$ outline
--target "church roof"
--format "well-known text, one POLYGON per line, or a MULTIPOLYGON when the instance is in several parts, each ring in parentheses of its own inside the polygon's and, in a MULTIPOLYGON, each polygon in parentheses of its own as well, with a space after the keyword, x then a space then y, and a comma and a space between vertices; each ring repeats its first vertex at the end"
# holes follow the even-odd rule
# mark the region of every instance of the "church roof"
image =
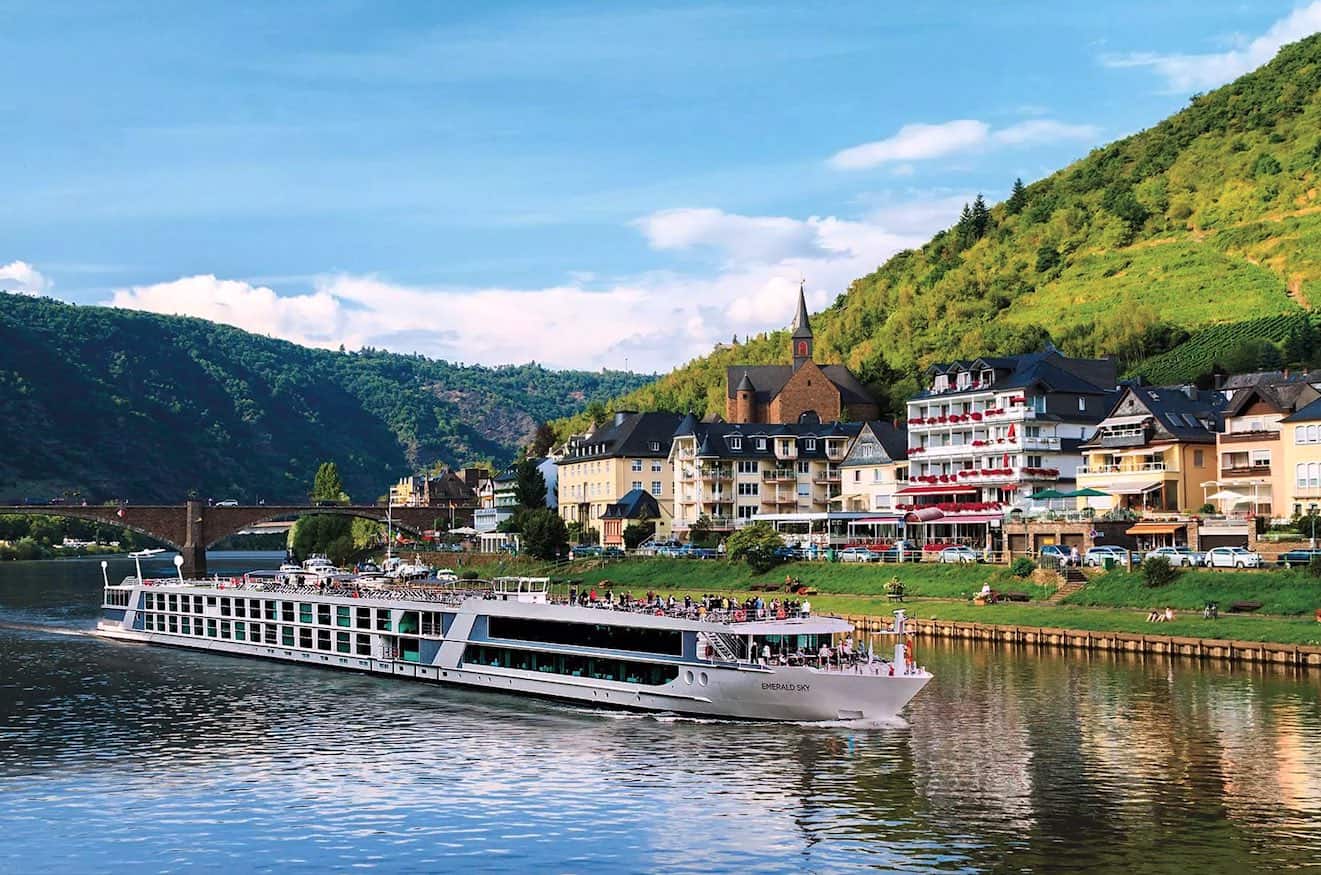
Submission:
POLYGON ((742 392, 744 391, 755 392, 755 387, 750 378, 748 373, 745 369, 742 378, 736 388, 736 392, 742 392))
MULTIPOLYGON (((726 381, 727 397, 733 399, 742 384, 739 375, 740 370, 755 387, 755 400, 760 403, 768 403, 777 396, 795 372, 791 365, 768 365, 752 366, 728 366, 726 381)), ((842 402, 846 404, 875 403, 873 398, 862 383, 844 365, 819 365, 821 370, 840 392, 842 402)))
POLYGON ((800 293, 798 305, 798 310, 793 325, 792 339, 796 340, 801 339, 810 339, 813 337, 811 329, 807 307, 805 301, 804 289, 800 286, 800 293))

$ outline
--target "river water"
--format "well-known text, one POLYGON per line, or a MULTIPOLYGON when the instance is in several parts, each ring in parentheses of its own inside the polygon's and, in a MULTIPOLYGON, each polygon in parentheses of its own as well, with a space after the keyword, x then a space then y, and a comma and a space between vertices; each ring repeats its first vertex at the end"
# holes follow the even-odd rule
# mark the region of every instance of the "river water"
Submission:
MULTIPOLYGON (((0 872, 322 870, 372 866, 383 871, 696 872, 981 871, 1234 872, 1306 869, 1321 861, 1321 674, 953 643, 920 646, 919 657, 937 677, 907 710, 905 723, 876 728, 727 723, 631 715, 222 656, 109 643, 83 634, 94 626, 102 581, 98 561, 0 564, 0 872)), ((222 572, 270 565, 279 556, 230 554, 210 560, 222 572)), ((112 580, 131 572, 131 561, 111 559, 112 580)))

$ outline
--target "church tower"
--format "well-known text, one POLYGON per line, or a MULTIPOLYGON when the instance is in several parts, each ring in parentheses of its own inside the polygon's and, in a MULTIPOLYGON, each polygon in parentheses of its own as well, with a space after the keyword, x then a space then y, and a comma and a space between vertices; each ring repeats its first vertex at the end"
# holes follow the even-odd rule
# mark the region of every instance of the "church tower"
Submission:
POLYGON ((793 324, 791 338, 793 368, 795 372, 805 363, 812 360, 813 354, 813 338, 806 305, 803 284, 800 283, 800 293, 798 305, 798 311, 793 324))

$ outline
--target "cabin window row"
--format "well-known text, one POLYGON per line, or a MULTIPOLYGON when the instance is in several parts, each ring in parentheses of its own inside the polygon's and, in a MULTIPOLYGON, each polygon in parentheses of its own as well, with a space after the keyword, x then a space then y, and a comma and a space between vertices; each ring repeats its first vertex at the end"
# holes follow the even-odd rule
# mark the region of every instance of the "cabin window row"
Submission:
MULTIPOLYGON (((396 632, 391 609, 285 601, 264 600, 168 593, 145 592, 143 596, 143 610, 204 614, 207 607, 217 608, 221 617, 229 617, 348 628, 396 632)), ((403 611, 396 630, 408 634, 441 635, 444 625, 442 613, 431 611, 403 611)))
POLYGON ((154 613, 145 613, 144 618, 144 630, 253 643, 312 649, 364 656, 371 656, 371 634, 333 631, 328 629, 282 626, 241 621, 154 613))
POLYGON ((491 638, 525 641, 668 655, 682 655, 682 635, 678 630, 643 628, 629 626, 540 620, 513 617, 491 616, 489 620, 488 633, 491 638))
POLYGON ((463 663, 465 667, 473 668, 486 666, 655 686, 663 685, 678 678, 678 666, 648 663, 600 657, 590 657, 571 654, 551 653, 494 646, 470 644, 465 648, 463 663))

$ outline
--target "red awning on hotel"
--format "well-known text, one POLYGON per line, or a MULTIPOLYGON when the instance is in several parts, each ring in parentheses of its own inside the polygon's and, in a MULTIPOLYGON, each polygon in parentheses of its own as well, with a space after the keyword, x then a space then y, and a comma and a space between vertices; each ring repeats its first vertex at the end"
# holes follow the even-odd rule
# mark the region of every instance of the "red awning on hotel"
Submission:
POLYGON ((965 486, 950 484, 948 485, 935 485, 909 486, 899 490, 896 494, 904 495, 911 494, 943 494, 966 493, 975 493, 979 491, 979 486, 965 486))

